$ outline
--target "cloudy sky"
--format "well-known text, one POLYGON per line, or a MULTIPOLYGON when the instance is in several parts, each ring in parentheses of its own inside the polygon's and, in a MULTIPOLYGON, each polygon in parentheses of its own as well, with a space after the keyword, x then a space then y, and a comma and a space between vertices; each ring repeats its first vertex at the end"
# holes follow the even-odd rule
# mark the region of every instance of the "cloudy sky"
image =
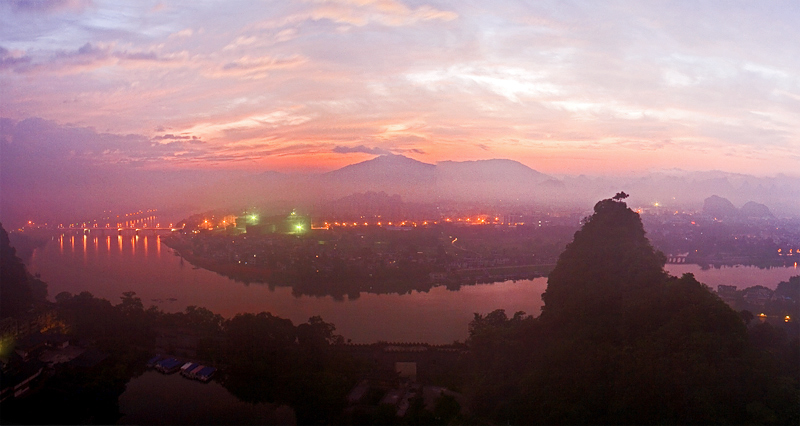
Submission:
POLYGON ((10 0, 0 3, 0 139, 6 161, 27 162, 34 158, 155 169, 226 169, 322 172, 390 152, 425 161, 513 158, 539 171, 554 174, 638 173, 663 169, 714 170, 762 175, 800 174, 800 2, 791 1, 593 1, 579 2, 342 0, 320 1, 192 1, 10 0))

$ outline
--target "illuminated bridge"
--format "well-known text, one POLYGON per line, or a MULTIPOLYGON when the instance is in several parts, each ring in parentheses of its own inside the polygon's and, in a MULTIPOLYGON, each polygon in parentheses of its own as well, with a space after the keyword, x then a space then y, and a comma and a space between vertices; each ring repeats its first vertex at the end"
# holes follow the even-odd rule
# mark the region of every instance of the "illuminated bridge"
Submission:
POLYGON ((116 233, 121 234, 124 232, 133 232, 137 235, 145 232, 154 234, 161 233, 167 233, 181 230, 183 228, 159 227, 133 226, 96 227, 75 227, 71 226, 69 227, 59 228, 59 230, 80 232, 84 234, 88 234, 95 232, 104 234, 116 232, 116 233))

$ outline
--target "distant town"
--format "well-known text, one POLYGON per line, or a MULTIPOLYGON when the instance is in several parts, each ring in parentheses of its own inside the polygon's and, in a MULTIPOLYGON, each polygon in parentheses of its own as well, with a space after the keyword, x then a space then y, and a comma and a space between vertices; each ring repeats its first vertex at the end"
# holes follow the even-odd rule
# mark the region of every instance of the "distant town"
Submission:
MULTIPOLYGON (((443 285, 454 288, 464 285, 526 279, 546 276, 588 212, 580 210, 559 210, 507 205, 418 204, 403 202, 399 196, 369 192, 353 195, 306 212, 295 210, 273 215, 256 208, 239 211, 212 211, 192 215, 174 223, 163 222, 156 208, 117 214, 106 212, 100 217, 67 224, 28 224, 11 235, 22 255, 46 240, 42 236, 52 231, 89 233, 158 232, 164 235, 162 241, 191 263, 243 282, 265 282, 271 285, 292 286, 295 294, 346 296, 357 297, 359 292, 400 293, 443 285)), ((714 196, 707 198, 701 211, 677 210, 658 204, 637 207, 652 245, 666 255, 666 263, 697 264, 704 268, 728 265, 749 265, 761 267, 795 266, 800 258, 800 218, 776 218, 767 206, 750 202, 738 210, 725 198, 714 196)))
MULTIPOLYGON (((255 210, 238 213, 212 212, 190 216, 179 223, 164 242, 193 264, 240 280, 292 286, 297 294, 331 294, 339 297, 364 291, 377 293, 422 290, 438 285, 457 287, 461 285, 533 278, 547 275, 564 247, 581 224, 585 211, 550 211, 520 208, 510 212, 490 207, 464 209, 405 204, 396 199, 389 203, 385 194, 366 193, 358 201, 342 204, 313 216, 294 211, 266 217, 255 210)), ((800 219, 775 218, 766 206, 750 203, 740 211, 720 197, 709 197, 701 211, 692 212, 671 210, 657 205, 638 208, 652 245, 665 254, 667 263, 689 263, 707 267, 727 265, 749 265, 761 267, 794 266, 800 258, 800 219)))

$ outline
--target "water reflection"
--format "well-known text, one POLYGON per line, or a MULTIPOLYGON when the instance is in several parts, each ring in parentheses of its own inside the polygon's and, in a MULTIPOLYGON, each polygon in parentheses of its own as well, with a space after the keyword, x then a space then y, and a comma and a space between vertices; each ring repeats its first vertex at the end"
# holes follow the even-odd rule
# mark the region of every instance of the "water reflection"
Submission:
POLYGON ((796 267, 783 267, 761 268, 754 266, 724 266, 717 268, 702 269, 699 265, 689 264, 668 264, 665 268, 671 275, 680 276, 686 273, 692 273, 697 280, 716 290, 718 285, 734 285, 741 289, 757 285, 761 285, 774 290, 780 281, 787 281, 791 277, 800 274, 796 267))
MULTIPOLYGON (((427 291, 413 291, 405 295, 360 293, 355 300, 336 301, 332 296, 298 296, 288 287, 275 287, 259 284, 244 285, 210 271, 194 268, 166 246, 162 247, 160 236, 151 234, 138 238, 133 234, 116 235, 117 245, 111 244, 112 235, 92 234, 85 237, 94 241, 83 247, 83 261, 78 261, 73 235, 61 236, 35 251, 30 261, 30 270, 47 282, 50 298, 65 290, 75 294, 85 291, 118 304, 121 293, 134 290, 146 306, 153 305, 167 312, 183 311, 189 305, 206 307, 227 317, 243 312, 268 311, 297 323, 306 322, 310 316, 319 315, 336 325, 338 332, 358 343, 366 343, 380 340, 446 343, 467 338, 467 325, 475 313, 486 313, 502 307, 510 314, 517 311, 538 315, 542 306, 541 295, 546 290, 547 278, 491 284, 464 286, 456 292, 443 287, 435 287, 427 291), (64 238, 70 238, 71 251, 64 252, 64 238), (95 243, 100 238, 106 238, 106 245, 95 243), (94 255, 85 257, 90 250, 94 255)), ((799 273, 795 268, 762 269, 743 267, 734 267, 702 271, 698 265, 667 265, 667 270, 675 276, 689 272, 714 289, 720 284, 732 284, 742 288, 759 284, 775 289, 777 283, 799 273)))
POLYGON ((126 390, 119 398, 120 411, 125 415, 120 419, 119 424, 295 424, 294 411, 289 407, 263 403, 252 404, 241 401, 216 382, 205 384, 183 378, 179 374, 165 375, 150 371, 130 381, 126 386, 126 390))
POLYGON ((243 312, 267 311, 299 323, 307 321, 310 316, 319 315, 336 325, 339 332, 355 342, 366 343, 380 340, 446 343, 467 338, 467 327, 475 312, 486 313, 499 308, 512 312, 521 310, 538 315, 542 304, 540 297, 546 286, 546 279, 465 286, 459 292, 436 286, 427 292, 414 291, 404 295, 359 293, 357 300, 339 301, 329 296, 296 296, 289 287, 274 287, 258 284, 245 285, 203 269, 196 269, 176 255, 167 246, 161 247, 159 236, 118 235, 116 248, 109 235, 88 235, 88 239, 106 238, 106 244, 89 244, 84 252, 93 252, 97 254, 88 256, 86 263, 76 262, 75 255, 61 252, 58 244, 49 244, 36 250, 29 267, 48 283, 50 298, 65 290, 75 294, 85 291, 117 303, 123 291, 135 291, 146 306, 154 305, 167 312, 183 311, 189 305, 204 306, 227 317, 243 312))

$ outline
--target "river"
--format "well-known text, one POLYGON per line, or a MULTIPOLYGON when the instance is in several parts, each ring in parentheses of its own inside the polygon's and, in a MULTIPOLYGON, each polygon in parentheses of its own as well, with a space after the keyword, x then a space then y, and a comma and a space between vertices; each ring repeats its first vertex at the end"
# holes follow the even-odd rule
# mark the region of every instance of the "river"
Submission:
MULTIPOLYGON (((455 292, 438 286, 427 292, 413 291, 404 295, 362 293, 354 300, 336 300, 332 297, 294 296, 290 287, 271 287, 265 284, 244 284, 206 270, 193 267, 160 242, 161 236, 146 232, 141 235, 66 234, 55 237, 44 246, 36 249, 28 262, 29 269, 47 283, 50 299, 64 290, 75 294, 85 291, 117 303, 123 291, 135 291, 147 306, 154 305, 167 312, 183 311, 189 305, 201 306, 227 317, 243 312, 267 312, 290 319, 296 324, 304 322, 316 314, 335 324, 338 332, 355 343, 369 343, 381 340, 443 344, 467 338, 469 323, 475 313, 486 313, 503 308, 510 315, 517 311, 538 315, 542 305, 541 294, 546 290, 547 278, 465 286, 455 292)), ((676 276, 691 271, 701 281, 715 289, 718 284, 732 284, 742 288, 759 284, 774 289, 779 282, 800 273, 797 268, 760 269, 753 267, 737 267, 703 270, 697 265, 667 265, 667 270, 676 276)))
POLYGON ((221 385, 215 382, 205 383, 187 379, 178 374, 164 375, 151 370, 141 376, 133 379, 126 385, 126 390, 119 398, 120 411, 124 414, 117 424, 138 424, 161 425, 188 424, 292 424, 296 423, 293 410, 286 406, 277 406, 265 403, 255 404, 243 402, 229 392, 221 385))

